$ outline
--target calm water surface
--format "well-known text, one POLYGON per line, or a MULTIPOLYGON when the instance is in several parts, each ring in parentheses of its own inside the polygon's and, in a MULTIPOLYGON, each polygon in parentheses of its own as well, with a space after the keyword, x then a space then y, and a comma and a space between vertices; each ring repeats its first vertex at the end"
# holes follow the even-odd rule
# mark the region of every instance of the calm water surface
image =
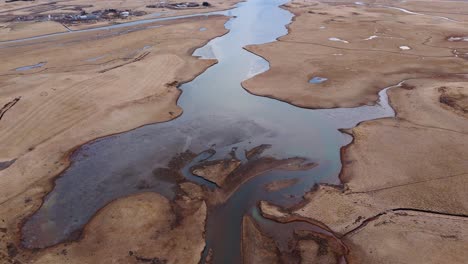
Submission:
MULTIPOLYGON (((214 263, 240 263, 240 224, 244 214, 251 214, 259 200, 268 200, 281 205, 289 205, 298 201, 302 195, 319 182, 338 183, 338 175, 341 168, 339 149, 350 142, 351 138, 339 132, 338 128, 351 128, 361 121, 394 115, 387 102, 385 92, 381 92, 380 104, 346 109, 314 110, 300 108, 275 100, 250 94, 241 87, 241 82, 268 69, 267 61, 243 49, 247 45, 271 42, 288 33, 285 26, 292 20, 292 14, 278 7, 286 0, 250 0, 225 13, 233 18, 226 23, 229 33, 213 40, 193 54, 204 58, 215 57, 219 62, 191 82, 180 87, 183 91, 178 103, 184 110, 184 114, 173 121, 149 125, 124 133, 97 140, 83 146, 72 156, 72 166, 57 179, 55 189, 46 197, 44 205, 24 224, 24 245, 33 248, 50 246, 59 243, 86 224, 93 214, 109 202, 117 198, 140 192, 153 191, 160 193, 170 199, 174 198, 175 182, 160 175, 158 168, 165 168, 173 156, 186 151, 201 153, 211 148, 217 152, 211 159, 223 157, 236 146, 238 157, 242 157, 243 151, 265 143, 273 146, 262 154, 278 158, 304 157, 310 162, 318 163, 318 167, 305 171, 288 172, 282 171, 273 171, 254 178, 242 185, 224 205, 210 209, 207 224, 207 248, 213 248, 214 263), (299 178, 298 184, 276 192, 266 192, 263 187, 272 180, 299 178)), ((311 89, 321 89, 320 84, 311 84, 311 89)), ((210 184, 200 179, 199 184, 210 184)))

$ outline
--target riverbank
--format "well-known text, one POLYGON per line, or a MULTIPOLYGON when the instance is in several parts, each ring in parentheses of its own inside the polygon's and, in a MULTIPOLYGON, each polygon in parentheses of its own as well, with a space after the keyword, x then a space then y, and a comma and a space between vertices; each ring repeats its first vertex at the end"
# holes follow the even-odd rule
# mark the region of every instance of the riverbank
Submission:
POLYGON ((443 260, 452 263, 463 263, 466 258, 467 247, 466 232, 468 225, 468 196, 465 190, 468 186, 467 162, 468 150, 468 129, 467 114, 468 82, 463 78, 458 79, 418 79, 405 82, 403 86, 391 89, 389 93, 390 99, 397 114, 396 118, 387 118, 364 122, 349 131, 354 138, 354 142, 343 149, 343 167, 341 175, 343 186, 320 185, 306 195, 302 203, 286 211, 272 207, 266 203, 262 203, 261 208, 266 216, 278 221, 287 222, 302 219, 321 225, 337 234, 350 249, 347 259, 349 263, 381 263, 385 261, 411 263, 438 263, 443 260))
MULTIPOLYGON (((345 257, 352 263, 375 262, 385 259, 400 261, 400 255, 414 261, 414 254, 398 254, 411 246, 394 251, 394 241, 411 232, 407 241, 431 241, 425 249, 437 257, 452 250, 463 257, 463 239, 458 236, 457 229, 464 228, 463 215, 454 212, 460 207, 459 202, 448 195, 432 200, 433 191, 417 192, 429 197, 409 199, 412 190, 379 199, 364 197, 354 201, 342 196, 345 189, 336 186, 341 165, 339 149, 351 142, 351 137, 339 132, 342 127, 354 128, 355 139, 348 152, 359 143, 366 147, 348 160, 343 156, 344 163, 364 170, 340 178, 354 189, 353 178, 369 184, 390 184, 385 190, 426 181, 425 174, 417 175, 418 182, 406 184, 414 170, 408 160, 430 153, 417 172, 440 167, 450 172, 463 168, 462 156, 466 156, 463 138, 438 133, 465 127, 464 119, 452 119, 453 114, 464 117, 466 102, 463 77, 447 76, 407 81, 391 89, 416 92, 391 98, 399 119, 385 118, 393 115, 385 93, 380 93, 379 105, 351 108, 311 110, 247 93, 240 85, 242 81, 268 69, 268 62, 243 49, 246 45, 268 43, 285 34, 292 15, 279 7, 284 1, 256 0, 241 4, 230 12, 233 17, 226 25, 230 32, 213 40, 196 53, 219 60, 217 64, 204 71, 213 61, 184 60, 194 49, 186 42, 204 44, 208 39, 197 35, 212 31, 211 23, 225 23, 224 17, 186 19, 175 25, 171 22, 139 25, 135 28, 113 28, 99 34, 95 31, 66 34, 38 40, 38 49, 64 50, 57 61, 39 57, 22 65, 10 64, 5 78, 14 78, 6 91, 17 92, 16 83, 29 79, 30 86, 18 86, 25 92, 44 73, 47 80, 62 76, 57 82, 65 87, 69 81, 76 95, 70 100, 55 97, 24 113, 23 125, 37 120, 34 127, 22 126, 31 131, 52 131, 59 139, 50 142, 67 146, 62 135, 72 135, 93 126, 84 122, 96 121, 101 127, 109 117, 119 127, 147 118, 154 122, 180 116, 170 122, 154 123, 78 146, 70 157, 69 146, 59 155, 48 157, 50 143, 47 137, 36 141, 21 130, 4 141, 20 148, 10 147, 0 165, 2 189, 12 197, 1 204, 0 213, 7 216, 2 232, 1 257, 11 261, 50 263, 76 262, 175 263, 239 263, 304 262, 345 263, 345 257), (83 120, 73 119, 70 126, 57 131, 48 118, 66 121, 68 116, 40 110, 58 102, 55 110, 85 106, 77 112, 85 115, 83 120), (79 52, 87 55, 84 64, 70 66, 66 63, 77 60, 69 50, 87 36, 79 52), (443 128, 423 134, 416 128, 397 130, 414 124, 403 117, 425 122, 424 129, 441 123, 443 128), (382 129, 372 133, 371 129, 356 132, 366 126, 365 120, 402 122, 397 124, 383 124, 382 129), (42 176, 49 168, 48 160, 57 157, 68 158, 56 167, 70 165, 67 169, 50 171, 50 175, 42 176), (309 197, 318 193, 326 188, 323 202, 317 207, 309 197), (431 206, 448 205, 449 212, 421 210, 427 203, 431 206), (359 225, 348 232, 341 232, 342 219, 359 225), (160 95, 169 106, 183 108, 184 114, 167 109, 156 98, 160 95), (317 183, 327 183, 308 195, 300 205, 293 206, 317 183), (162 96, 173 91, 180 93, 176 87, 183 91, 177 102, 162 96), (438 236, 438 240, 420 231, 421 222, 438 236), (445 151, 446 157, 436 161, 437 151, 428 148, 434 145, 445 151), (404 144, 393 144, 381 155, 382 145, 404 138, 404 144), (385 168, 384 179, 374 182, 372 176, 380 172, 380 167, 385 168), (170 80, 165 78, 172 68, 173 62, 179 66, 170 80), (182 86, 177 84, 202 72, 199 76, 182 86), (290 210, 281 209, 260 201, 270 201, 290 210), (159 56, 168 57, 159 64, 151 61, 159 56), (160 86, 164 88, 156 97, 151 92, 160 86), (425 224, 419 213, 434 220, 425 224), (437 93, 425 93, 427 87, 437 88, 437 93), (89 83, 88 76, 105 79, 89 83), (367 174, 367 162, 374 166, 371 174, 367 174), (394 166, 398 168, 399 177, 393 177, 394 166), (53 64, 69 54, 58 67, 53 64), (105 116, 101 107, 111 107, 105 116), (264 218, 257 212, 259 202, 264 218), (121 84, 123 76, 132 77, 121 84), (403 106, 397 109, 397 98, 403 106), (372 246, 372 252, 361 252, 372 246), (135 98, 144 92, 147 97, 135 98), (365 163, 361 168, 357 159, 365 163), (447 225, 440 226, 441 218, 447 225), (393 160, 394 156, 407 158, 393 160), (390 160, 390 165, 380 165, 390 160)), ((22 102, 32 103, 19 96, 11 97, 0 111, 1 118, 8 118, 22 102)), ((23 41, 14 47, 21 49, 12 56, 35 54, 34 44, 23 41)), ((447 71, 463 66, 463 54, 457 49, 458 60, 447 58, 447 71)), ((310 76, 310 85, 326 84, 330 79, 325 76, 310 76)), ((51 96, 55 85, 49 89, 35 92, 44 97, 51 96)), ((459 34, 447 41, 463 46, 459 34)), ((330 36, 329 41, 345 44, 350 41, 330 36)), ((413 47, 401 45, 398 50, 411 51, 413 47)), ((11 120, 7 128, 15 127, 11 120)))
POLYGON ((27 41, 12 45, 0 44, 0 55, 6 60, 0 67, 0 82, 2 87, 0 102, 9 106, 3 109, 0 123, 2 151, 0 155, 2 166, 0 171, 1 193, 0 211, 2 235, 0 239, 2 261, 13 260, 23 261, 30 252, 23 252, 24 256, 7 248, 19 248, 19 229, 23 220, 40 206, 43 197, 52 187, 51 180, 69 165, 69 155, 74 148, 94 139, 132 129, 146 124, 171 120, 180 115, 183 110, 175 104, 180 94, 179 84, 191 80, 217 61, 213 60, 200 60, 192 56, 193 51, 215 37, 226 33, 224 26, 227 18, 220 16, 202 18, 190 18, 161 23, 152 28, 151 24, 122 29, 106 30, 59 36, 39 41, 27 41))
MULTIPOLYGON (((466 45, 455 36, 467 35, 463 28, 467 16, 455 11, 467 3, 452 2, 448 5, 443 2, 426 4, 410 1, 401 5, 404 9, 369 6, 364 3, 328 6, 324 8, 325 3, 308 4, 296 2, 285 7, 298 15, 290 27, 290 35, 281 38, 279 42, 249 47, 249 50, 270 60, 271 70, 245 82, 244 87, 252 93, 264 95, 305 107, 339 107, 373 103, 377 85, 384 87, 405 80, 401 85, 388 90, 389 99, 397 117, 366 121, 345 132, 353 136, 353 142, 342 149, 342 170, 340 174, 341 185, 319 184, 304 196, 301 203, 288 207, 279 207, 265 201, 259 204, 263 216, 281 223, 307 222, 334 233, 348 249, 346 256, 347 263, 463 263, 467 257, 468 197, 465 191, 468 187, 468 144, 468 84, 466 76, 467 68, 465 53, 466 45), (312 23, 316 16, 324 16, 322 23, 312 23), (313 39, 307 40, 306 30, 314 31, 313 39), (324 81, 307 83, 314 77, 324 78, 324 81), (397 18, 391 21, 386 18, 389 14, 397 18), (350 82, 340 83, 342 77, 350 82)), ((298 250, 302 260, 309 259, 310 252, 298 250)), ((336 257, 326 263, 340 263, 336 257)))
MULTIPOLYGON (((277 42, 261 45, 247 46, 248 50, 267 59, 272 69, 244 82, 243 87, 253 94, 271 97, 302 107, 318 109, 323 108, 351 107, 374 104, 378 98, 377 91, 406 79, 429 77, 467 72, 468 68, 466 61, 468 51, 462 41, 450 41, 450 36, 467 36, 466 23, 444 19, 425 10, 430 15, 414 15, 376 3, 370 4, 348 1, 327 3, 329 1, 313 2, 293 1, 283 6, 296 15, 294 21, 289 26, 289 34, 280 38, 277 42)), ((463 2, 448 5, 454 11, 468 5, 463 2)), ((444 12, 450 12, 443 1, 444 12)), ((433 11, 440 11, 432 4, 433 11)))
MULTIPOLYGON (((188 195, 184 194, 178 202, 180 206, 188 206, 192 211, 176 208, 170 201, 155 193, 145 193, 117 200, 104 208, 96 215, 86 227, 80 241, 68 244, 62 244, 37 253, 32 258, 34 263, 113 263, 117 261, 123 263, 190 263, 195 264, 199 263, 200 255, 203 250, 205 243, 203 236, 206 216, 206 205, 197 198, 192 197, 197 194, 193 192, 188 195)), ((196 186, 187 187, 196 192, 195 187, 200 187, 196 186)))

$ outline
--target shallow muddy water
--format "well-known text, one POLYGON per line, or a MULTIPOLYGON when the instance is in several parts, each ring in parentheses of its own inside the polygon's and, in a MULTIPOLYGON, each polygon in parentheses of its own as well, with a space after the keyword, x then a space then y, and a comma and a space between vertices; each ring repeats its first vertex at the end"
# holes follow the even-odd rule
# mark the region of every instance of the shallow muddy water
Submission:
MULTIPOLYGON (((279 159, 301 157, 318 165, 311 169, 300 171, 271 171, 251 179, 240 186, 224 204, 209 208, 206 237, 207 249, 212 249, 214 263, 240 263, 240 225, 244 214, 250 214, 260 200, 267 200, 279 205, 291 205, 299 201, 302 195, 319 182, 339 183, 338 175, 341 168, 340 148, 350 142, 351 137, 342 133, 337 129, 354 127, 360 121, 394 115, 384 91, 380 93, 380 102, 374 106, 322 110, 302 109, 277 100, 253 95, 245 91, 241 86, 241 82, 268 69, 267 61, 243 49, 247 45, 268 43, 287 33, 286 25, 293 19, 291 13, 278 7, 286 0, 250 0, 225 13, 233 18, 226 23, 229 33, 213 40, 193 54, 204 58, 215 57, 219 62, 192 81, 181 86, 183 92, 178 103, 184 110, 183 116, 169 122, 148 125, 131 131, 97 140, 83 146, 73 154, 71 166, 56 181, 56 186, 47 196, 43 205, 23 226, 23 245, 30 248, 43 248, 64 241, 82 228, 99 209, 114 199, 140 192, 155 191, 171 199, 175 196, 176 181, 169 176, 169 162, 176 156, 182 153, 200 154, 191 164, 206 159, 213 160, 223 158, 233 150, 242 162, 246 162, 244 151, 263 144, 272 145, 262 155, 279 159), (271 192, 266 191, 264 186, 272 181, 298 178, 297 183, 282 190, 271 192)), ((191 175, 187 167, 182 170, 187 179, 212 189, 218 188, 212 183, 191 175)))

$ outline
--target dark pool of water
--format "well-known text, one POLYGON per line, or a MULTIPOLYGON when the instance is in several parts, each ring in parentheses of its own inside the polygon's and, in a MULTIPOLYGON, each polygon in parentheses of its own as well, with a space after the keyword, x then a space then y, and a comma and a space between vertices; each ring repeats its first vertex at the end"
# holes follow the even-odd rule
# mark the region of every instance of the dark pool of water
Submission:
MULTIPOLYGON (((57 179, 55 188, 47 196, 43 205, 23 226, 23 245, 32 248, 41 248, 59 243, 81 228, 101 208, 114 199, 143 191, 154 191, 173 199, 175 182, 161 174, 161 168, 166 168, 173 157, 186 151, 201 153, 209 149, 217 152, 208 158, 215 160, 236 148, 239 155, 245 150, 263 144, 272 145, 262 154, 277 158, 302 157, 319 165, 307 171, 274 171, 265 173, 246 182, 234 193, 226 203, 210 210, 207 222, 207 248, 213 248, 214 263, 239 263, 240 241, 240 225, 243 215, 253 209, 259 200, 268 200, 280 205, 292 205, 317 182, 338 183, 338 176, 341 166, 339 149, 350 142, 351 138, 339 132, 338 128, 349 128, 361 121, 393 115, 393 110, 388 105, 385 92, 381 92, 380 103, 374 106, 321 110, 303 109, 275 100, 250 94, 241 87, 242 81, 268 69, 268 62, 242 48, 247 45, 268 43, 287 33, 286 25, 291 21, 292 13, 278 7, 286 0, 250 0, 225 13, 234 17, 225 24, 231 32, 209 42, 206 46, 196 51, 195 55, 203 57, 216 57, 219 62, 192 81, 181 86, 183 93, 178 103, 184 110, 184 114, 173 121, 149 125, 124 133, 97 140, 83 146, 73 154, 71 166, 57 179), (273 180, 299 178, 297 184, 276 192, 266 192, 262 187, 273 180)), ((207 184, 202 178, 198 184, 207 184)))
POLYGON ((17 159, 12 159, 14 160, 4 161, 0 162, 0 170, 3 170, 7 168, 13 164, 16 160, 17 159))

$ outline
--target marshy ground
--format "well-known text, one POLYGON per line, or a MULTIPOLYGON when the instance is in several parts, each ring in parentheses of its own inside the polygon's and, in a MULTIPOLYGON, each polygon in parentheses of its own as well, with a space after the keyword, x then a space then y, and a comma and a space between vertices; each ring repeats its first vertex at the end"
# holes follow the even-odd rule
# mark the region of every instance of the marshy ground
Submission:
MULTIPOLYGON (((291 1, 282 7, 295 15, 287 31, 283 28, 292 15, 276 6, 282 3, 252 0, 227 15, 239 16, 229 21, 224 15, 193 17, 8 42, 13 39, 106 25, 113 21, 77 25, 67 28, 56 22, 8 22, 0 31, 0 55, 3 59, 0 70, 0 263, 191 263, 411 263, 464 263, 468 253, 468 180, 468 32, 468 1, 291 1), (193 50, 228 32, 205 49, 219 60, 193 58, 193 50), (380 90, 386 88, 394 116, 380 90), (254 53, 268 60, 270 68, 262 61, 254 53)), ((92 4, 80 1, 49 3, 39 1, 1 3, 0 16, 46 15, 79 5, 85 10, 108 8, 112 0, 92 4)), ((146 2, 123 2, 119 8, 157 13, 144 7, 146 2)), ((198 13, 199 9, 170 11, 159 16, 198 13)), ((209 11, 225 9, 235 2, 215 2, 209 11)))

